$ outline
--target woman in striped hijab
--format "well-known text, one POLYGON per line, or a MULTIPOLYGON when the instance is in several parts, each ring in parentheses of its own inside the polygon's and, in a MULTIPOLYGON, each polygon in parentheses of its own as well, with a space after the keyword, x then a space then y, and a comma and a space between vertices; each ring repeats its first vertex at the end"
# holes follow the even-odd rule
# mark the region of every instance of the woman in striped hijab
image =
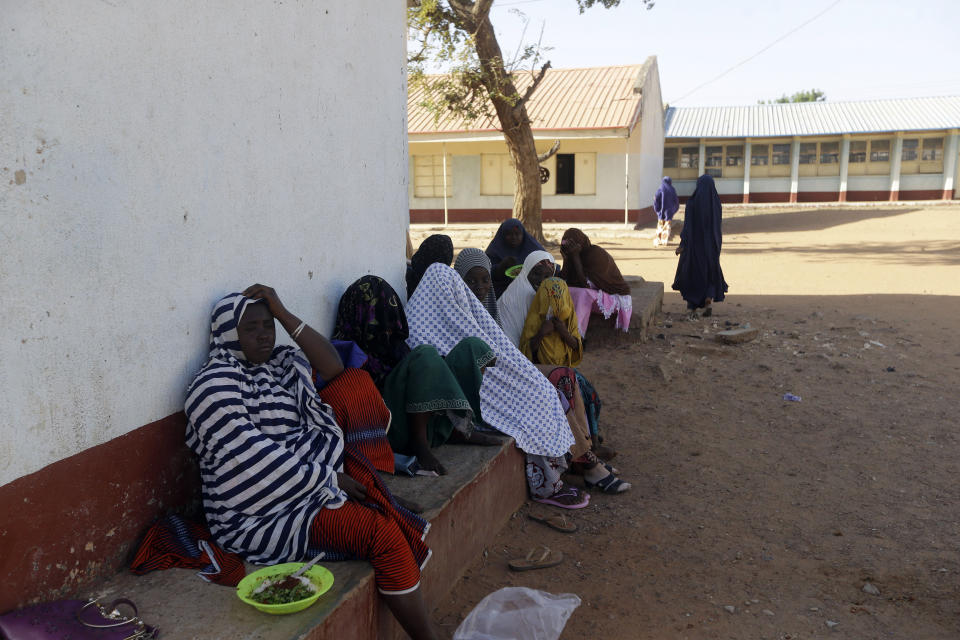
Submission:
POLYGON ((428 523, 400 507, 382 484, 368 461, 344 447, 343 433, 330 407, 321 400, 313 385, 311 366, 326 380, 333 380, 344 370, 338 354, 328 341, 285 308, 272 288, 254 284, 242 293, 229 294, 216 303, 213 309, 209 358, 188 389, 185 409, 187 417, 186 444, 198 455, 203 487, 203 506, 212 536, 221 547, 260 565, 302 560, 320 554, 332 558, 369 558, 374 567, 376 585, 399 622, 412 638, 437 638, 420 590, 420 570, 431 554, 423 541, 428 523), (276 318, 300 348, 276 346, 276 318))
POLYGON ((497 302, 492 283, 492 266, 491 261, 485 252, 478 248, 463 248, 454 262, 454 268, 470 289, 477 297, 498 326, 502 326, 498 310, 497 302))

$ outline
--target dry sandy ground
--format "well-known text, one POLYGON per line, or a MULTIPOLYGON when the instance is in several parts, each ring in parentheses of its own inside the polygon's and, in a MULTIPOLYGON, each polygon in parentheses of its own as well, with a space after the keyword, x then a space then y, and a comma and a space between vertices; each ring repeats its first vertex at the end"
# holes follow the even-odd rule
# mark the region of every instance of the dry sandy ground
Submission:
MULTIPOLYGON (((567 513, 580 529, 575 535, 555 532, 525 516, 560 510, 529 502, 497 536, 435 612, 451 631, 487 593, 512 585, 579 594, 582 600, 561 637, 619 639, 706 638, 875 638, 954 639, 960 637, 960 513, 956 488, 960 465, 957 409, 960 375, 960 206, 896 206, 840 209, 726 211, 722 264, 731 290, 712 318, 690 321, 677 294, 668 292, 650 342, 588 353, 582 368, 604 400, 600 426, 620 453, 614 462, 635 488, 620 496, 595 495, 587 509, 567 513), (561 566, 513 574, 506 563, 541 542, 566 555, 561 566), (728 347, 714 341, 717 330, 748 323, 761 330, 756 341, 728 347), (785 392, 802 397, 800 403, 782 400, 785 392), (875 596, 862 590, 867 583, 877 587, 875 596)), ((672 250, 653 250, 650 231, 609 228, 587 230, 614 254, 624 272, 671 284, 676 262, 672 250)), ((485 246, 493 227, 452 232, 457 246, 485 246)), ((415 242, 432 231, 418 227, 415 242)))

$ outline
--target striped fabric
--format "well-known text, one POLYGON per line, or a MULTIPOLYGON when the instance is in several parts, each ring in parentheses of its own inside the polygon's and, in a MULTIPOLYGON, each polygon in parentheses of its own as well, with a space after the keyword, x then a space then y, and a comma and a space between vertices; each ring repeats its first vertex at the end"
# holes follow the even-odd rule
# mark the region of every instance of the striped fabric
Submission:
POLYGON ((368 459, 377 470, 394 474, 394 457, 386 436, 391 420, 391 414, 367 370, 347 368, 328 385, 319 391, 320 398, 332 408, 338 425, 342 428, 347 446, 368 459))
POLYGON ((352 557, 367 558, 373 567, 375 583, 382 594, 399 595, 412 592, 420 585, 420 567, 396 522, 372 509, 352 501, 335 510, 322 510, 314 520, 311 529, 312 537, 343 550, 352 557))
POLYGON ((319 399, 311 379, 311 369, 302 352, 287 346, 276 347, 269 361, 258 365, 246 362, 238 341, 237 324, 248 304, 259 303, 234 292, 217 302, 212 313, 210 358, 189 387, 185 407, 187 417, 186 444, 199 456, 204 509, 212 537, 227 551, 238 553, 252 563, 267 564, 300 560, 306 555, 312 518, 323 508, 338 508, 347 497, 336 485, 336 472, 343 469, 343 437, 330 408, 319 399))
MULTIPOLYGON (((461 277, 465 279, 468 272, 475 267, 483 267, 490 276, 492 267, 490 259, 484 251, 478 248, 464 248, 457 257, 453 267, 461 277)), ((492 284, 485 299, 481 301, 484 307, 498 325, 502 326, 499 315, 497 302, 492 284)))
POLYGON ((228 586, 236 586, 246 574, 242 559, 237 554, 229 554, 210 542, 211 535, 205 527, 172 514, 156 521, 145 534, 131 563, 131 571, 138 576, 152 571, 173 568, 188 568, 200 570, 197 575, 206 581, 228 586))

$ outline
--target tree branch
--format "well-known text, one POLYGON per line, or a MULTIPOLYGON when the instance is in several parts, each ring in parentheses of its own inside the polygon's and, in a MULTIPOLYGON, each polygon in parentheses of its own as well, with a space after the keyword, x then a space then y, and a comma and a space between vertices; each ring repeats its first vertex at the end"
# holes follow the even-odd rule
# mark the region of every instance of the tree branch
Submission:
POLYGON ((540 71, 527 88, 523 96, 519 99, 514 108, 518 109, 527 102, 544 77, 548 69, 551 68, 551 62, 547 61, 543 66, 540 71))
POLYGON ((538 163, 542 163, 551 157, 556 154, 560 146, 560 141, 558 138, 554 143, 550 150, 549 150, 543 154, 537 155, 538 163))

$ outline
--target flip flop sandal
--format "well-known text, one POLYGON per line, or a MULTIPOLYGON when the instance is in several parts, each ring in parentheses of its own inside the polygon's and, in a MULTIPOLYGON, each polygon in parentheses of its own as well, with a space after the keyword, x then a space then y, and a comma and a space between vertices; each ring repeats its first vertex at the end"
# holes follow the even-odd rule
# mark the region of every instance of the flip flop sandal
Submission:
POLYGON ((508 563, 509 568, 514 571, 523 571, 553 567, 560 564, 563 560, 563 556, 562 552, 554 551, 545 546, 532 548, 524 558, 510 560, 508 563))
POLYGON ((587 488, 595 488, 600 489, 603 493, 612 494, 618 494, 626 491, 633 486, 619 478, 612 472, 594 484, 585 479, 584 483, 587 488))
POLYGON ((565 516, 561 514, 550 516, 542 516, 531 513, 527 515, 529 519, 539 522, 555 530, 565 533, 572 533, 576 532, 578 528, 576 524, 568 521, 565 516))
POLYGON ((566 509, 580 509, 588 506, 590 498, 589 494, 585 492, 581 492, 575 487, 567 487, 546 498, 533 498, 534 501, 566 509), (565 503, 559 500, 561 498, 570 498, 568 497, 579 498, 579 502, 571 503, 565 503))

